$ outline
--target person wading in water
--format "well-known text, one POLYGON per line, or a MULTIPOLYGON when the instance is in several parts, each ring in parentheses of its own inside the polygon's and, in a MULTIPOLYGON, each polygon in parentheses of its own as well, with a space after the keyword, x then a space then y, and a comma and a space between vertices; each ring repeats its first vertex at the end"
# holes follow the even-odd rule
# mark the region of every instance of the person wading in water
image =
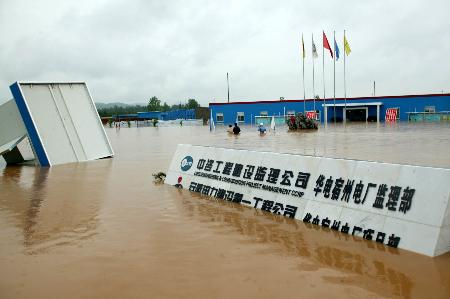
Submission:
POLYGON ((237 123, 234 123, 233 132, 233 134, 237 135, 239 134, 241 130, 239 126, 238 127, 237 123))

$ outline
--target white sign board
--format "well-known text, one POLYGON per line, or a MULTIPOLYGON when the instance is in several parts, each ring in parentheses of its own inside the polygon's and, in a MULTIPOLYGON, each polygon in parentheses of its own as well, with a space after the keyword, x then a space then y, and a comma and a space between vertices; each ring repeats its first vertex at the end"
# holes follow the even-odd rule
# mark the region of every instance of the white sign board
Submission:
POLYGON ((390 246, 409 250, 430 256, 434 256, 450 251, 450 208, 448 204, 450 195, 450 169, 426 167, 308 156, 186 145, 179 145, 170 166, 165 182, 169 184, 221 200, 227 200, 324 227, 390 246))

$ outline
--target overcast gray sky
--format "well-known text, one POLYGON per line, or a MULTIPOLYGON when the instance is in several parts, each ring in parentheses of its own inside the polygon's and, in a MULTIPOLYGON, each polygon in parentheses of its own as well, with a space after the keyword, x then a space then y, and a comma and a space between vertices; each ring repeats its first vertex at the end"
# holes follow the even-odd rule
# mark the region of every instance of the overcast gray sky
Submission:
MULTIPOLYGON (((393 95, 450 92, 450 0, 366 1, 358 0, 314 1, 189 1, 85 0, 69 1, 47 0, 0 0, 0 102, 10 98, 9 85, 19 80, 60 81, 86 81, 96 102, 111 102, 144 103, 151 95, 172 104, 194 98, 204 105, 210 102, 227 101, 226 72, 230 73, 231 100, 242 101, 277 99, 282 96, 286 99, 303 99, 301 48, 301 34, 305 34, 306 58, 305 63, 306 97, 313 97, 312 82, 311 35, 312 33, 320 56, 315 61, 315 92, 323 97, 322 64, 322 29, 332 44, 334 29, 342 57, 336 64, 336 97, 343 97, 343 29, 353 51, 347 58, 347 97, 370 96, 376 80, 377 95, 393 95)), ((325 53, 325 77, 327 97, 333 94, 333 60, 325 53)))

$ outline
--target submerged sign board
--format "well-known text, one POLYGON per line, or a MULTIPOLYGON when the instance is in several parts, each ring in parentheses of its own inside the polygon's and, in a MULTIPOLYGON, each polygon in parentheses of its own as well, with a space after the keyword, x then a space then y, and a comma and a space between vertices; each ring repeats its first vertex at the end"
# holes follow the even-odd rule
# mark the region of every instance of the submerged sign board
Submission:
POLYGON ((390 246, 402 248, 430 256, 434 256, 450 251, 450 169, 415 166, 286 154, 186 145, 178 145, 167 175, 166 183, 221 200, 226 200, 327 228, 390 246))
POLYGON ((41 166, 50 166, 59 164, 84 161, 113 156, 113 151, 103 127, 88 89, 85 83, 48 83, 26 82, 15 82, 10 88, 23 121, 31 144, 36 157, 41 166))

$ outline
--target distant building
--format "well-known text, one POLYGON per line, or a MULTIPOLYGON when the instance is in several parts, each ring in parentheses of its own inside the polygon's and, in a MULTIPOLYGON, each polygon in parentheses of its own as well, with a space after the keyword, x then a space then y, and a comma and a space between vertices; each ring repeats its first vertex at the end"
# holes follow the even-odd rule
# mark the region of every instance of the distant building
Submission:
POLYGON ((435 94, 415 95, 368 97, 348 98, 324 99, 291 100, 271 100, 247 102, 213 103, 208 104, 216 124, 224 123, 228 124, 236 122, 243 124, 253 124, 259 120, 273 116, 282 118, 299 113, 316 111, 315 115, 320 122, 328 121, 327 122, 358 121, 380 122, 385 121, 386 109, 395 109, 396 120, 403 121, 416 121, 420 120, 441 121, 450 121, 449 115, 450 107, 450 94, 435 94))
POLYGON ((112 120, 119 121, 128 121, 143 120, 147 120, 156 119, 166 121, 166 120, 187 119, 196 119, 196 113, 195 109, 181 109, 165 112, 158 111, 142 112, 138 112, 135 114, 128 114, 114 115, 112 120))

